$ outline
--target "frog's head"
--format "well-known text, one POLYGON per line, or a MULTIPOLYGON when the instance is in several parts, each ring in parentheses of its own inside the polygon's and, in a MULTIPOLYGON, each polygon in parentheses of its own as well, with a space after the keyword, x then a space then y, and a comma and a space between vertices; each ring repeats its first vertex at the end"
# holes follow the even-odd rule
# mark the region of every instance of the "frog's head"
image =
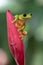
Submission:
POLYGON ((19 20, 20 21, 25 22, 26 20, 31 18, 32 16, 32 14, 28 13, 30 14, 25 14, 15 15, 15 20, 12 22, 15 22, 19 20))
POLYGON ((19 19, 24 20, 30 19, 32 16, 32 14, 28 13, 30 14, 23 14, 19 15, 19 19))

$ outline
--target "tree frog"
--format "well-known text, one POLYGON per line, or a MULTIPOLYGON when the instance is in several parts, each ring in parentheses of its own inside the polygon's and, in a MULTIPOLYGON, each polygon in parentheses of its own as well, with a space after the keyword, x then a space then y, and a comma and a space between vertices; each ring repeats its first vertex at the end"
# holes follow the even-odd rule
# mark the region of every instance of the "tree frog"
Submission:
POLYGON ((32 16, 32 14, 28 13, 30 14, 25 14, 15 15, 15 19, 11 22, 15 24, 16 28, 17 28, 20 35, 20 38, 23 39, 23 38, 27 33, 27 31, 24 31, 26 20, 31 18, 32 16))

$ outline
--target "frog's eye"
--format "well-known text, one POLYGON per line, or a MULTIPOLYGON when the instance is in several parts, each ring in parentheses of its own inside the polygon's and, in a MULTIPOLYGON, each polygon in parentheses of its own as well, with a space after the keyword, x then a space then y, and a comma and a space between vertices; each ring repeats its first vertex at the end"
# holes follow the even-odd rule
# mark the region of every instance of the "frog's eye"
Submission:
POLYGON ((23 18, 25 19, 25 18, 29 19, 27 18, 31 18, 32 14, 28 13, 30 14, 23 14, 23 18))
POLYGON ((22 15, 25 17, 28 15, 24 14, 22 15))
POLYGON ((24 14, 20 14, 22 15, 19 15, 19 19, 23 19, 28 15, 24 14))
POLYGON ((30 14, 23 14, 19 15, 19 19, 26 19, 31 18, 32 14, 28 13, 30 14))

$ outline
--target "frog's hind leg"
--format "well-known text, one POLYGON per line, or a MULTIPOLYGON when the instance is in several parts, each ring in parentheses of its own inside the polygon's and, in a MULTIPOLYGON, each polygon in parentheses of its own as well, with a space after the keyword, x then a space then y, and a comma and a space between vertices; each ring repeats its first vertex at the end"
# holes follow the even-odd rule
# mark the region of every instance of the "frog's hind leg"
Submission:
POLYGON ((24 31, 22 32, 24 36, 27 35, 27 31, 24 31))
POLYGON ((19 32, 20 35, 18 36, 22 39, 25 38, 23 37, 27 35, 27 31, 23 31, 19 32))

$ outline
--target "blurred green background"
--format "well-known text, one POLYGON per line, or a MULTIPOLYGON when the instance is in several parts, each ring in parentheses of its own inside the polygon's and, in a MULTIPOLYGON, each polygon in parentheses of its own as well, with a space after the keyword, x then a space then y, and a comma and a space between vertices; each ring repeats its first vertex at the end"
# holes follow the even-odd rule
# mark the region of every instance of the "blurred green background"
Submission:
POLYGON ((9 65, 16 65, 15 61, 12 56, 9 49, 8 45, 7 34, 7 30, 6 17, 6 11, 7 9, 11 10, 11 11, 15 16, 15 14, 28 13, 32 13, 32 18, 30 19, 26 22, 26 26, 25 29, 26 29, 28 33, 26 37, 24 38, 25 52, 25 64, 28 65, 43 65, 43 0, 3 0, 5 1, 1 0, 0 1, 0 48, 1 48, 7 53, 9 60, 10 60, 9 65))

